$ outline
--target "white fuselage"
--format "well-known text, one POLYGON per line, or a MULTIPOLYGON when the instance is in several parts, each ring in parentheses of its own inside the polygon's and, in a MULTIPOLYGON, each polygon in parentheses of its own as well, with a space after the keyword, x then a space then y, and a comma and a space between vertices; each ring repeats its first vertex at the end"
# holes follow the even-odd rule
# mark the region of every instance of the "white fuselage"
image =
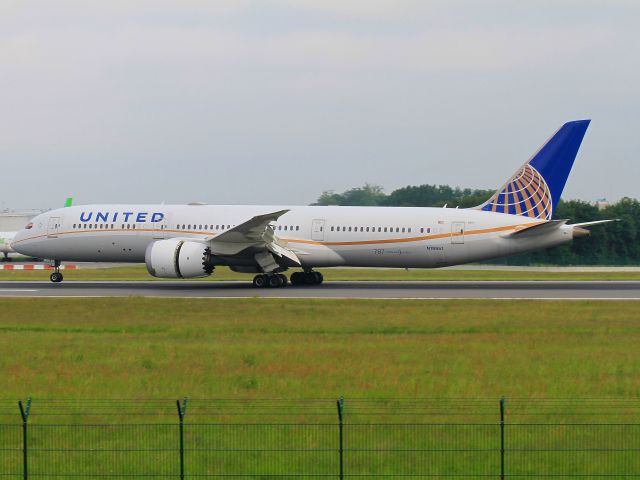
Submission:
MULTIPOLYGON (((560 244, 572 239, 572 227, 565 226, 545 235, 514 237, 508 235, 525 226, 540 223, 538 219, 471 209, 399 207, 360 207, 312 206, 290 207, 268 206, 154 205, 89 205, 64 208, 47 212, 34 218, 30 229, 19 231, 12 245, 16 251, 29 255, 61 261, 119 262, 144 262, 147 245, 157 240, 176 237, 205 242, 255 216, 283 209, 290 210, 271 224, 278 239, 296 252, 303 267, 343 266, 421 268, 439 267, 501 257, 560 244)), ((226 259, 218 263, 232 265, 234 261, 226 259)))

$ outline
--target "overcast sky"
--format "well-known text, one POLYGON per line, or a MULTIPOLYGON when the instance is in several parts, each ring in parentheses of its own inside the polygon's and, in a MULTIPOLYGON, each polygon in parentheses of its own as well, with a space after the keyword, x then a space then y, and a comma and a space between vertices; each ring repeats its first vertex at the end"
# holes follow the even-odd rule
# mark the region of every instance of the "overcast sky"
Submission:
POLYGON ((531 1, 339 0, 211 1, 179 0, 1 0, 0 5, 0 151, 2 183, 1 208, 43 208, 60 206, 68 194, 78 203, 175 202, 309 204, 324 190, 341 191, 367 182, 382 185, 387 193, 400 186, 430 183, 497 189, 565 120, 593 118, 563 198, 639 197, 640 103, 640 4, 637 0, 539 0, 531 1))

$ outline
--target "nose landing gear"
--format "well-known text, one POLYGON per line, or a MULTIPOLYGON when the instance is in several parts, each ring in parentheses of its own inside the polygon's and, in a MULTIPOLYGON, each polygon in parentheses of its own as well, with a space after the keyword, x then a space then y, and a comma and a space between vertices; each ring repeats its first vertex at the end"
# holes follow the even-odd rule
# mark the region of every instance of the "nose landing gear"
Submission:
POLYGON ((59 283, 63 281, 63 276, 61 272, 60 274, 60 261, 56 260, 54 262, 54 272, 51 273, 50 278, 51 282, 55 283, 59 283))

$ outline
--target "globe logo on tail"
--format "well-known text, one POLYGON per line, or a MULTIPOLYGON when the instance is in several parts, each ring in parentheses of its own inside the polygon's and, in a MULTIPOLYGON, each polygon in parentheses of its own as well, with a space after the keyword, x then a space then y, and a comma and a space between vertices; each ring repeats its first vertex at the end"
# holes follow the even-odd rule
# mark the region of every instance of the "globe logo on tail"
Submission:
POLYGON ((537 170, 529 164, 525 164, 506 184, 487 201, 482 210, 494 212, 512 214, 529 217, 550 220, 553 213, 551 192, 545 180, 537 170))

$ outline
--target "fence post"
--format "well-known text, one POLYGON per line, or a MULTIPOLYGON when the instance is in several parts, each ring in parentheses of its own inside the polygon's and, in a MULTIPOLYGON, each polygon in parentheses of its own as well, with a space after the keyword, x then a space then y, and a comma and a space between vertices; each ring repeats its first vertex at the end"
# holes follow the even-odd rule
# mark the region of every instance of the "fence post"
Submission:
POLYGON ((500 400, 500 476, 501 480, 505 480, 505 399, 503 396, 500 400))
POLYGON ((28 479, 28 445, 27 441, 28 439, 27 435, 28 431, 27 427, 28 425, 28 418, 30 410, 31 402, 31 397, 29 397, 26 402, 26 406, 23 406, 21 399, 18 403, 22 420, 23 446, 23 479, 26 480, 28 479))
POLYGON ((337 405, 339 424, 339 476, 340 480, 344 480, 344 461, 343 434, 343 428, 344 406, 344 398, 340 397, 337 401, 337 405))
POLYGON ((186 412, 187 400, 185 397, 181 403, 178 399, 176 402, 179 419, 179 432, 180 440, 179 438, 180 458, 180 479, 184 480, 185 476, 184 447, 184 417, 186 412))

